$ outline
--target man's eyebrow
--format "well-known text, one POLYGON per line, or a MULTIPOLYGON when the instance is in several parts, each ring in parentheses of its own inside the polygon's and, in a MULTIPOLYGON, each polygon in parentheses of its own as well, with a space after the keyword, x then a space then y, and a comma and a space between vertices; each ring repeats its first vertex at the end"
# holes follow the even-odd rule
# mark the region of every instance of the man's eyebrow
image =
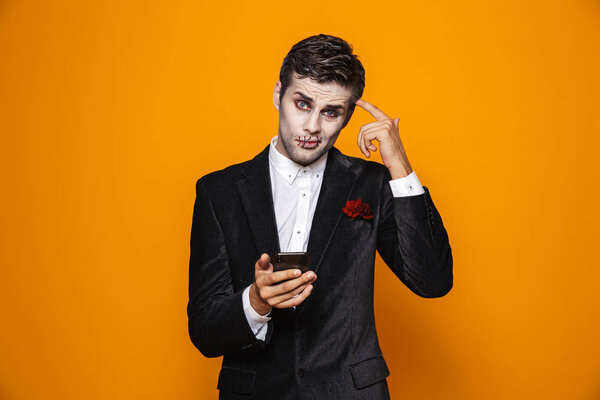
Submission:
MULTIPOLYGON (((296 94, 302 97, 304 101, 311 103, 313 102, 313 99, 301 92, 297 91, 293 93, 296 94)), ((344 109, 344 107, 343 105, 335 104, 329 104, 324 108, 332 110, 340 109, 344 109)))

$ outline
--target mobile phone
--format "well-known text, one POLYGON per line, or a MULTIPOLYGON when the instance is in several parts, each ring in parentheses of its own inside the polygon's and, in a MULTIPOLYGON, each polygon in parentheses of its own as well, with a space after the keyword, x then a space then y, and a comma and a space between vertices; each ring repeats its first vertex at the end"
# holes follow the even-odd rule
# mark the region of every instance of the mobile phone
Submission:
POLYGON ((309 271, 310 267, 310 258, 309 253, 305 252, 278 252, 272 261, 273 267, 273 271, 280 271, 290 269, 300 269, 302 273, 309 271))

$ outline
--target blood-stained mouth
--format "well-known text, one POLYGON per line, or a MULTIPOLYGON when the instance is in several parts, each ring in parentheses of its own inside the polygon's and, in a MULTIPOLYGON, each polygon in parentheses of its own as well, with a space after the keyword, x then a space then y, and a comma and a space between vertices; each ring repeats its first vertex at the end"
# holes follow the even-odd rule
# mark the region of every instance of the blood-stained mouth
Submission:
POLYGON ((296 139, 297 144, 301 147, 307 149, 313 149, 319 146, 322 141, 321 137, 315 138, 308 136, 304 136, 296 139))

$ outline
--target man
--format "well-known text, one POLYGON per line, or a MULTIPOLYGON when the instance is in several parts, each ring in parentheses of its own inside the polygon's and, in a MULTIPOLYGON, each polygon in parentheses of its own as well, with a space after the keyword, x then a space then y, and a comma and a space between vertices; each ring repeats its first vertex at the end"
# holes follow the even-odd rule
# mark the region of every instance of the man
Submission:
POLYGON ((272 99, 279 114, 278 135, 253 159, 204 176, 197 183, 191 235, 190 277, 188 313, 190 338, 196 347, 207 357, 224 356, 218 383, 221 399, 389 399, 386 377, 390 375, 378 344, 373 311, 373 290, 375 250, 405 285, 421 297, 441 297, 452 288, 452 256, 447 234, 427 188, 421 185, 409 164, 398 131, 398 121, 361 98, 364 86, 364 69, 348 44, 340 38, 318 34, 294 45, 284 60, 272 99), (383 164, 346 156, 333 146, 357 105, 371 113, 376 120, 361 127, 356 143, 367 158, 377 149, 372 141, 378 141, 383 164), (303 273, 298 269, 273 272, 271 257, 280 251, 308 251, 311 260, 310 271, 303 273))

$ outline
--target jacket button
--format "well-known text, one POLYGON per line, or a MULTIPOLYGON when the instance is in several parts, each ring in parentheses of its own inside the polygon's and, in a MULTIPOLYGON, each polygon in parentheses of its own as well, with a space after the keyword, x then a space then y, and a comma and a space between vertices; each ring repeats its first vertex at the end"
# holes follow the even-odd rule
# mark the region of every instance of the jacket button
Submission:
POLYGON ((305 370, 303 368, 299 368, 297 371, 297 375, 300 377, 303 377, 305 374, 305 370))

